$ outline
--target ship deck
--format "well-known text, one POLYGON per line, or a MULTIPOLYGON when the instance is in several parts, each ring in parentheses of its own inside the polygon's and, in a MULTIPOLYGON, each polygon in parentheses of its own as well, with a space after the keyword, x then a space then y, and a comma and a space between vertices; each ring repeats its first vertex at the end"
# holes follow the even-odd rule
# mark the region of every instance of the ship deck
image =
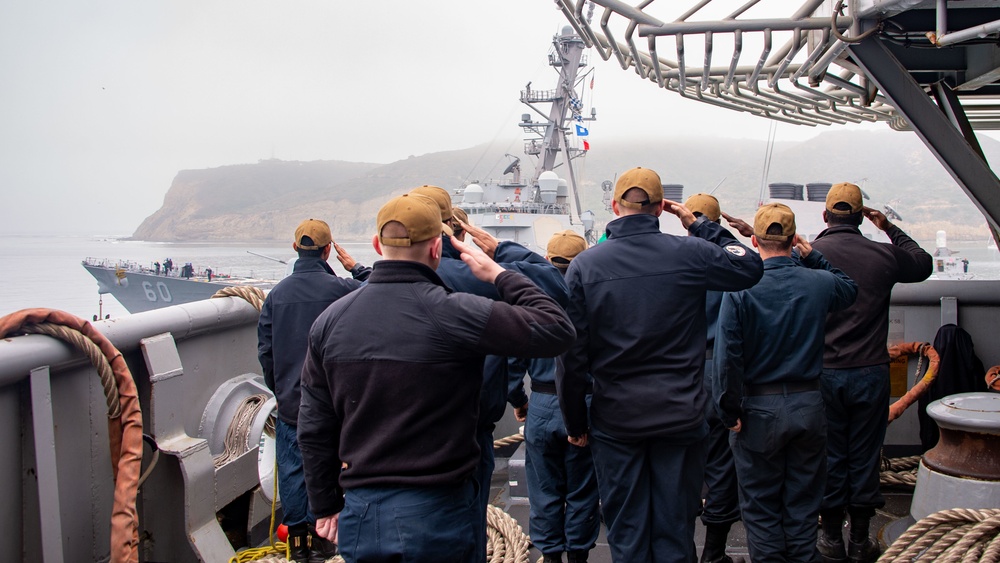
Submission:
MULTIPOLYGON (((515 519, 526 533, 528 533, 529 509, 527 501, 516 498, 511 498, 509 485, 511 466, 523 461, 524 449, 522 444, 508 457, 497 457, 496 466, 491 487, 491 503, 501 508, 515 519)), ((887 505, 878 511, 872 522, 872 532, 877 533, 884 551, 887 542, 884 536, 886 526, 901 519, 909 517, 910 504, 912 497, 912 491, 898 488, 882 488, 887 505)), ((741 522, 737 522, 730 531, 727 554, 734 557, 740 556, 750 561, 745 530, 741 522)), ((593 563, 612 563, 612 558, 606 535, 606 527, 602 524, 597 546, 591 551, 589 561, 593 563)), ((695 541, 699 556, 704 545, 705 535, 705 528, 699 519, 696 524, 695 541)), ((534 562, 541 558, 541 553, 533 546, 530 551, 529 561, 534 562)), ((817 538, 821 529, 817 525, 817 538)))

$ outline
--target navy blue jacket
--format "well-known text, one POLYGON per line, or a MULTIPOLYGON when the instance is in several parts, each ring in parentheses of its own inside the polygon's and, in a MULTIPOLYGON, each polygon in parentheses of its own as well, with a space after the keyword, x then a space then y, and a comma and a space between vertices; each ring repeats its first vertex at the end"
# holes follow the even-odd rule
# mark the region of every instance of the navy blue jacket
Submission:
POLYGON ((723 227, 701 216, 688 229, 693 236, 678 236, 661 233, 656 216, 641 214, 621 217, 607 224, 608 240, 581 253, 571 262, 565 277, 571 293, 567 311, 577 330, 577 341, 564 358, 564 370, 557 371, 557 387, 568 432, 573 437, 588 432, 586 394, 590 387, 587 372, 593 376, 592 425, 603 432, 620 439, 670 436, 698 429, 703 425, 706 394, 703 378, 706 346, 706 290, 739 290, 752 286, 762 277, 762 262, 755 252, 736 241, 723 227))
MULTIPOLYGON (((568 291, 561 272, 543 257, 514 242, 504 241, 499 243, 494 253, 494 260, 505 269, 523 274, 549 296, 565 308, 568 298, 568 291)), ((487 356, 484 368, 484 377, 480 398, 479 430, 491 430, 505 412, 508 393, 508 383, 510 379, 507 357, 487 356)), ((460 258, 460 254, 451 244, 450 237, 444 237, 442 256, 437 272, 446 285, 455 291, 477 295, 495 300, 500 298, 495 285, 479 281, 460 258)))
POLYGON ((750 289, 724 295, 719 315, 718 329, 715 342, 713 395, 719 414, 726 427, 732 427, 741 416, 744 385, 799 382, 816 380, 822 371, 824 327, 828 313, 846 308, 854 302, 857 295, 857 285, 842 271, 832 267, 818 251, 814 249, 801 263, 790 257, 774 257, 764 260, 764 275, 760 282, 750 289))
POLYGON ((824 358, 824 368, 841 369, 885 364, 889 362, 887 347, 889 305, 892 288, 897 282, 908 283, 923 281, 931 275, 933 264, 933 258, 897 226, 885 230, 893 244, 875 242, 866 238, 857 227, 843 225, 831 227, 821 232, 813 244, 814 248, 823 252, 831 264, 843 270, 858 286, 858 298, 851 307, 830 315, 827 319, 824 358))
POLYGON ((366 285, 330 306, 314 323, 309 335, 309 348, 302 374, 302 397, 297 434, 303 460, 310 508, 319 518, 339 512, 343 506, 342 489, 367 486, 388 487, 454 486, 469 478, 479 463, 480 455, 476 434, 479 395, 484 355, 523 353, 539 357, 560 355, 574 338, 573 327, 560 307, 523 276, 506 270, 495 279, 500 301, 450 291, 432 269, 416 262, 385 260, 377 262, 366 285))
POLYGON ((308 332, 313 322, 330 304, 360 286, 360 282, 337 277, 327 262, 317 257, 298 258, 293 266, 293 273, 272 288, 265 299, 258 324, 258 355, 266 384, 276 396, 278 416, 283 422, 294 426, 297 422, 300 397, 300 375, 305 356, 308 332))

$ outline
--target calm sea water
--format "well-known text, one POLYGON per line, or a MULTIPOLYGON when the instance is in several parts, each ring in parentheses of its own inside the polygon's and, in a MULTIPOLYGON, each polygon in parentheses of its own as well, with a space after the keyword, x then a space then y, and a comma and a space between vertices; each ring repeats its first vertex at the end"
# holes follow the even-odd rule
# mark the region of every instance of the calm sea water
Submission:
MULTIPOLYGON (((284 260, 295 257, 290 243, 164 243, 120 240, 112 237, 72 236, 58 237, 0 236, 0 267, 4 280, 0 287, 0 316, 28 307, 43 307, 63 310, 88 319, 100 311, 113 317, 125 315, 127 311, 110 295, 105 295, 101 304, 97 290, 97 283, 81 265, 82 259, 89 258, 132 261, 152 267, 153 262, 171 257, 177 268, 189 261, 199 270, 210 266, 216 273, 278 279, 284 275, 285 265, 249 253, 253 252, 284 260)), ((996 250, 987 248, 985 242, 949 241, 949 246, 970 261, 970 272, 978 279, 1000 279, 1000 255, 996 250)), ((343 247, 359 262, 370 266, 378 257, 369 243, 342 243, 343 247)), ((333 257, 330 264, 341 277, 350 277, 333 257)), ((933 243, 922 242, 923 248, 933 248, 933 243)))
MULTIPOLYGON (((176 268, 190 261, 198 271, 210 266, 218 274, 279 279, 284 275, 285 265, 248 253, 250 251, 287 261, 295 256, 290 243, 164 243, 121 240, 111 237, 76 236, 54 237, 0 236, 0 270, 4 279, 0 286, 0 316, 25 308, 42 307, 62 310, 89 319, 100 310, 114 317, 129 314, 111 295, 105 295, 101 304, 96 280, 82 267, 81 262, 86 258, 132 261, 152 267, 153 262, 172 258, 176 268)), ((369 243, 343 243, 343 247, 360 262, 369 265, 378 257, 369 243)), ((331 258, 331 266, 340 276, 350 277, 335 259, 331 258)))

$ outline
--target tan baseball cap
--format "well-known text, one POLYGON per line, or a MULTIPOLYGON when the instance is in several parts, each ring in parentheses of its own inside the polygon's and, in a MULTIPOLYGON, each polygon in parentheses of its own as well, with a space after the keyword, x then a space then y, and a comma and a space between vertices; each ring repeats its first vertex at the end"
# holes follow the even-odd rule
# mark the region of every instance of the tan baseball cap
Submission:
POLYGON ((295 231, 294 242, 300 250, 318 250, 323 248, 332 242, 332 238, 331 231, 327 223, 321 220, 312 219, 308 219, 301 222, 295 231), (302 244, 302 236, 308 236, 311 240, 313 244, 309 245, 302 244))
POLYGON ((464 223, 469 224, 468 216, 466 212, 460 208, 456 207, 452 207, 452 214, 454 218, 458 219, 464 223))
POLYGON ((621 206, 632 209, 642 209, 644 203, 624 201, 623 196, 629 189, 638 188, 645 192, 648 198, 646 205, 662 202, 663 198, 663 190, 660 178, 656 172, 645 168, 637 167, 624 172, 615 185, 614 198, 621 206))
POLYGON ((425 185, 412 189, 410 193, 420 194, 429 197, 436 202, 440 209, 441 221, 449 221, 452 217, 452 205, 451 198, 447 191, 440 187, 429 185, 425 185))
POLYGON ((700 213, 711 221, 718 222, 721 216, 721 211, 718 199, 709 194, 701 193, 690 196, 684 204, 692 213, 700 213))
POLYGON ((580 235, 574 231, 570 230, 566 230, 555 233, 550 239, 548 243, 546 252, 548 257, 554 266, 561 269, 566 269, 571 261, 580 253, 588 248, 586 240, 580 235))
POLYGON ((440 221, 440 211, 437 203, 429 197, 414 193, 409 193, 392 199, 381 207, 377 215, 377 225, 379 242, 385 246, 407 247, 433 238, 441 235, 445 230, 446 225, 440 221), (406 238, 390 238, 382 236, 382 229, 388 222, 398 222, 405 227, 408 235, 406 238))
POLYGON ((754 219, 754 234, 758 239, 784 242, 795 235, 796 230, 794 214, 788 206, 778 203, 770 203, 759 208, 754 219), (767 234, 768 229, 772 224, 777 224, 781 226, 781 235, 767 234))
POLYGON ((826 202, 826 210, 831 213, 838 215, 849 215, 861 211, 863 206, 862 195, 860 188, 855 184, 843 182, 833 185, 827 193, 826 202), (850 211, 845 210, 835 209, 836 203, 847 203, 850 207, 850 211))

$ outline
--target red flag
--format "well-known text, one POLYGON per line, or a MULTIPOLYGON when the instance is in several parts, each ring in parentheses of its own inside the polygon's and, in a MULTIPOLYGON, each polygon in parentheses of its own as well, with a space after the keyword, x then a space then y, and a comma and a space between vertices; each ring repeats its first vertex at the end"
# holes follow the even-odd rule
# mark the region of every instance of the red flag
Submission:
POLYGON ((590 82, 590 86, 589 86, 591 90, 594 88, 594 78, 592 75, 592 78, 590 82))
POLYGON ((590 150, 590 146, 588 141, 587 140, 583 140, 583 147, 585 151, 589 151, 590 150))

